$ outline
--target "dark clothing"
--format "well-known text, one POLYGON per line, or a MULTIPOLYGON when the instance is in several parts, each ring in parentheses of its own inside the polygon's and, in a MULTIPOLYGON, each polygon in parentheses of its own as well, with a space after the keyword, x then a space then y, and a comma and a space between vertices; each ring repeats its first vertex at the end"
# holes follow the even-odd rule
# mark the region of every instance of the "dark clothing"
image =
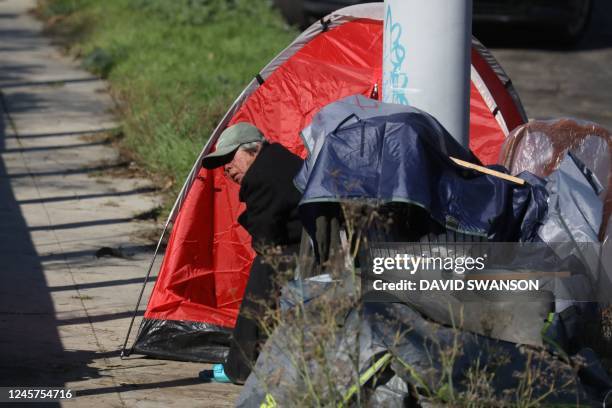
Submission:
MULTIPOLYGON (((284 255, 296 254, 301 237, 302 227, 298 217, 297 208, 301 195, 293 184, 293 179, 301 167, 303 161, 279 144, 264 144, 242 180, 239 196, 240 200, 246 203, 246 209, 240 216, 238 220, 252 237, 254 249, 260 254, 264 245, 282 246, 284 255)), ((266 310, 275 309, 279 292, 279 273, 287 269, 288 265, 281 266, 277 270, 267 263, 258 255, 253 262, 237 321, 232 336, 228 357, 224 366, 225 372, 234 383, 244 383, 250 373, 259 353, 259 349, 267 337, 265 331, 258 320, 264 317, 266 310)))
MULTIPOLYGON (((267 333, 260 319, 263 319, 268 311, 276 309, 278 299, 280 292, 280 284, 277 272, 285 270, 294 265, 283 265, 276 269, 264 261, 262 257, 258 255, 253 262, 237 321, 233 331, 228 356, 224 366, 225 372, 234 383, 241 384, 245 382, 250 373, 252 368, 267 337, 267 333)), ((298 245, 285 248, 284 254, 294 253, 298 251, 298 245)), ((268 321, 268 330, 272 329, 273 321, 268 321)))
POLYGON ((299 243, 302 229, 297 208, 301 195, 294 185, 293 180, 303 163, 302 159, 295 155, 279 144, 264 144, 259 153, 244 176, 239 193, 239 199, 246 204, 246 210, 239 216, 238 221, 249 233, 253 239, 253 249, 258 250, 263 245, 289 245, 299 243))
POLYGON ((261 256, 257 256, 253 262, 238 317, 232 335, 230 348, 224 369, 229 378, 235 383, 244 383, 249 375, 259 353, 260 344, 266 337, 257 319, 258 315, 262 318, 265 314, 266 307, 274 307, 272 300, 276 291, 270 276, 274 276, 274 270, 269 264, 262 262, 261 256))

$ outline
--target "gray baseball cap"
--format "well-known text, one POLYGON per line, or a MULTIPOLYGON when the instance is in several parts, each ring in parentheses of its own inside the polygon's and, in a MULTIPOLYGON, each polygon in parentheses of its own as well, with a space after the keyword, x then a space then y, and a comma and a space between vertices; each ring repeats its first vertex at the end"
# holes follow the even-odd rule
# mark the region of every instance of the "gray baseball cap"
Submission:
POLYGON ((232 125, 225 129, 218 138, 216 145, 216 150, 212 153, 210 153, 203 157, 202 162, 202 167, 209 169, 220 167, 231 161, 234 154, 240 145, 252 142, 264 142, 264 137, 258 128, 249 123, 243 122, 232 125))

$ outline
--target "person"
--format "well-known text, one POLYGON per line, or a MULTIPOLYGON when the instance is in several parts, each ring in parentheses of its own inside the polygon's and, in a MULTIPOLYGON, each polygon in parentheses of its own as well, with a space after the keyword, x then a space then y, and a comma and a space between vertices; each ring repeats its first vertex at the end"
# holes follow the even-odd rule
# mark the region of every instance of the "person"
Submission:
POLYGON ((302 232, 297 207, 302 194, 294 187, 293 180, 304 162, 280 144, 267 142, 262 133, 254 125, 242 122, 229 127, 220 135, 214 152, 203 157, 202 166, 208 169, 223 167, 225 176, 231 181, 240 185, 239 200, 247 205, 245 211, 238 217, 238 221, 252 237, 252 245, 257 254, 253 262, 235 327, 232 334, 228 356, 224 365, 215 365, 212 379, 240 384, 245 382, 258 355, 259 350, 266 338, 261 322, 267 308, 274 308, 278 297, 279 270, 273 268, 265 254, 266 248, 280 247, 282 255, 292 255, 298 253, 302 232))

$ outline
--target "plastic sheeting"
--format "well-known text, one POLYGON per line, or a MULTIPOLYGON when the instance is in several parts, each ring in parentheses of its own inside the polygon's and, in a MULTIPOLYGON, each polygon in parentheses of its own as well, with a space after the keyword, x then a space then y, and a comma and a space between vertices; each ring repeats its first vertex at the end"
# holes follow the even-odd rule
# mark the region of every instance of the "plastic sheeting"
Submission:
POLYGON ((572 154, 568 153, 555 172, 548 177, 549 181, 547 188, 550 192, 548 221, 543 225, 538 234, 544 242, 598 242, 598 235, 603 215, 603 204, 598 198, 597 194, 601 192, 603 188, 601 184, 583 164, 575 159, 572 154))
POLYGON ((597 124, 568 118, 545 121, 532 121, 515 129, 509 136, 501 152, 500 160, 514 174, 523 171, 529 171, 548 179, 547 188, 550 194, 549 216, 539 233, 540 238, 545 242, 564 242, 563 247, 558 246, 559 251, 568 254, 574 253, 581 258, 591 262, 589 276, 579 276, 572 278, 575 282, 571 285, 567 282, 557 287, 559 297, 567 301, 558 301, 557 310, 562 311, 576 299, 604 299, 609 296, 612 277, 612 242, 610 238, 612 210, 612 133, 597 124), (598 248, 598 255, 580 253, 586 248, 592 251, 598 248), (597 246, 579 246, 574 243, 598 243, 597 246), (588 286, 580 282, 588 277, 588 286))
MULTIPOLYGON (((320 380, 326 376, 332 378, 338 394, 345 395, 357 376, 361 375, 385 352, 391 352, 391 365, 380 372, 376 381, 365 384, 363 390, 369 401, 388 406, 404 406, 421 399, 429 393, 441 399, 445 382, 452 384, 455 393, 468 392, 470 375, 477 375, 484 381, 487 370, 495 370, 486 380, 491 391, 487 401, 496 406, 510 405, 515 394, 521 385, 521 373, 538 370, 539 374, 530 385, 533 399, 542 398, 541 403, 589 404, 602 401, 612 384, 595 356, 585 350, 586 367, 575 376, 575 367, 556 355, 537 349, 522 349, 515 344, 439 325, 428 320, 408 306, 400 303, 384 304, 369 303, 362 306, 361 312, 354 308, 332 338, 330 334, 325 363, 311 361, 307 366, 296 366, 300 352, 290 347, 293 341, 287 337, 296 330, 282 326, 278 327, 268 341, 238 399, 236 405, 242 408, 259 407, 269 393, 278 406, 291 406, 308 392, 306 378, 313 382, 320 397, 329 397, 328 383, 320 380), (449 369, 443 365, 442 353, 449 358, 452 348, 458 348, 449 369), (548 394, 549 384, 557 391, 548 394), (450 374, 451 378, 443 379, 444 374, 450 374), (358 361, 357 372, 354 362, 358 361)), ((309 336, 317 332, 317 328, 305 327, 305 348, 304 353, 308 354, 309 336)), ((324 296, 337 296, 338 292, 330 289, 324 296)), ((477 393, 485 390, 479 389, 471 391, 477 393)), ((311 344, 320 346, 320 341, 311 344)))
MULTIPOLYGON (((340 120, 340 125, 325 137, 316 157, 310 157, 307 162, 311 166, 298 175, 298 181, 307 180, 306 186, 298 185, 304 190, 300 205, 317 202, 345 200, 349 199, 372 200, 377 203, 396 202, 414 204, 428 211, 432 219, 448 229, 466 234, 487 237, 493 241, 530 241, 534 238, 547 209, 544 181, 526 173, 522 175, 530 182, 520 185, 489 175, 466 169, 454 163, 448 156, 472 162, 473 156, 458 144, 432 116, 411 107, 406 112, 349 121, 355 117, 354 112, 340 120)), ((378 109, 385 113, 387 105, 381 103, 378 109)), ((315 128, 311 134, 321 134, 315 128)), ((338 121, 335 115, 329 122, 338 121)), ((328 122, 321 120, 322 124, 325 128, 328 122)))
POLYGON ((610 218, 612 214, 612 133, 604 128, 594 123, 567 118, 546 121, 532 121, 516 128, 508 137, 501 152, 500 161, 512 174, 528 171, 542 177, 546 177, 556 170, 565 158, 567 152, 570 152, 593 173, 603 188, 598 192, 598 196, 602 202, 604 210, 597 232, 600 241, 604 242, 610 234, 610 218))
POLYGON ((548 179, 546 187, 550 195, 548 216, 538 234, 543 241, 551 244, 560 257, 576 257, 584 267, 582 273, 572 273, 571 277, 558 280, 554 286, 556 311, 551 328, 556 342, 567 349, 574 347, 584 335, 586 325, 598 325, 601 318, 597 302, 609 302, 612 285, 612 242, 610 238, 612 206, 612 133, 597 124, 568 118, 545 121, 532 121, 515 129, 509 136, 501 152, 500 160, 514 173, 528 170, 548 179))
POLYGON ((231 333, 230 329, 206 323, 185 321, 164 320, 146 319, 143 325, 143 331, 147 333, 134 347, 134 352, 146 354, 159 358, 183 361, 216 362, 220 363, 224 362, 227 354, 227 346, 231 333))

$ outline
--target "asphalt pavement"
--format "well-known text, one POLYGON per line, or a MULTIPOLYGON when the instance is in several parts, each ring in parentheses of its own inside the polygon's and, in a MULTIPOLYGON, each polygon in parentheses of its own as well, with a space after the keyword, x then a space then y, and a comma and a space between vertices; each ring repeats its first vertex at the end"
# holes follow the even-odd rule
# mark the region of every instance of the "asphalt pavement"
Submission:
POLYGON ((493 27, 475 26, 475 35, 491 50, 511 79, 521 98, 529 118, 540 119, 571 117, 595 122, 612 131, 612 0, 595 0, 591 23, 584 37, 576 46, 568 48, 561 46, 553 32, 546 28, 523 27, 498 24, 493 27))

